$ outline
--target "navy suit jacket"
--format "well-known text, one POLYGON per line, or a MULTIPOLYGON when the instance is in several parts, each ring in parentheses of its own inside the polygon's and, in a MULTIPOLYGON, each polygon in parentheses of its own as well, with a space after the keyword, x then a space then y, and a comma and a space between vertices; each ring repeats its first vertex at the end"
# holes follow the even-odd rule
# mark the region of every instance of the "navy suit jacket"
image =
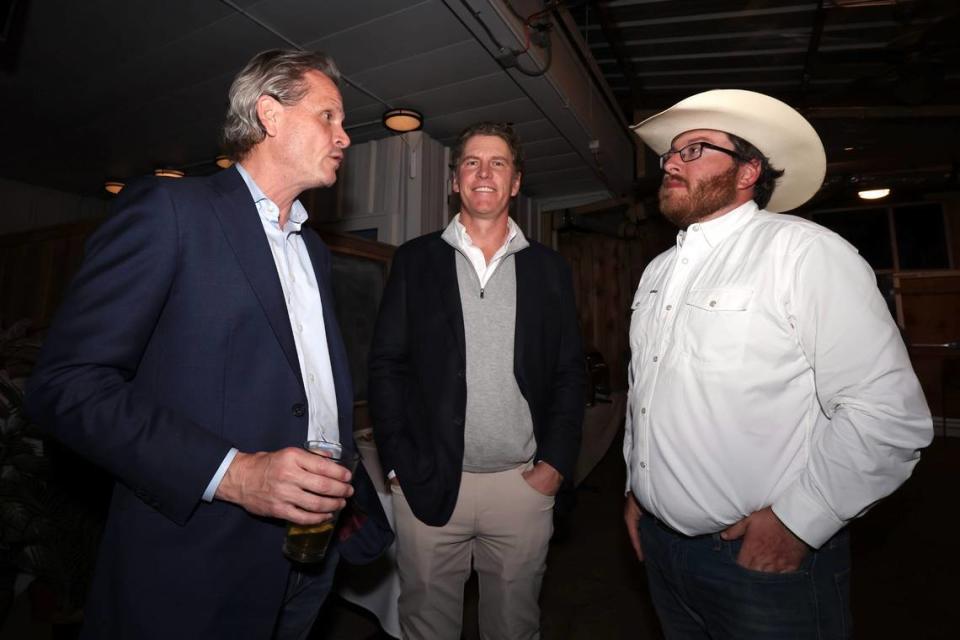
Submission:
MULTIPOLYGON (((406 243, 397 250, 382 299, 370 354, 369 402, 376 443, 385 470, 394 470, 413 513, 424 523, 435 526, 445 525, 454 510, 459 490, 464 455, 464 423, 467 399, 465 334, 454 249, 436 232, 406 243)), ((559 254, 532 240, 530 246, 514 254, 516 270, 516 311, 513 373, 531 412, 537 449, 535 459, 549 463, 570 481, 579 450, 584 408, 585 368, 570 269, 559 254)))
MULTIPOLYGON (((28 411, 43 428, 117 478, 85 618, 84 636, 100 638, 269 638, 284 594, 291 565, 280 552, 285 531, 283 522, 254 516, 234 504, 201 501, 202 494, 231 446, 248 453, 301 445, 307 434, 306 396, 279 278, 255 205, 239 173, 233 168, 207 178, 142 181, 123 189, 116 212, 89 240, 85 259, 47 337, 27 393, 28 411)), ((329 251, 311 228, 301 232, 316 272, 336 390, 341 438, 352 449, 353 398, 347 357, 333 309, 329 251)), ((347 561, 365 562, 376 556, 392 539, 378 499, 361 466, 355 477, 355 503, 371 514, 361 532, 340 546, 347 561)))

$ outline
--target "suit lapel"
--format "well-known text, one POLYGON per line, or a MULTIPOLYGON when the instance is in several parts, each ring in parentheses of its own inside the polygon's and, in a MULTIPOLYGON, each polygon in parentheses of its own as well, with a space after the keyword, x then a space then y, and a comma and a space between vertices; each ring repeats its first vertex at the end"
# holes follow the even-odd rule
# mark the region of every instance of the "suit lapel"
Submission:
POLYGON ((321 300, 327 346, 330 357, 338 409, 338 421, 341 437, 341 442, 349 448, 353 449, 353 438, 344 438, 344 434, 353 433, 353 395, 348 356, 335 313, 334 297, 330 277, 330 268, 331 254, 317 234, 304 223, 301 233, 314 270, 321 300))
POLYGON ((442 309, 456 338, 459 352, 462 360, 466 360, 464 324, 461 300, 457 275, 456 258, 456 250, 452 247, 438 234, 430 247, 430 256, 434 272, 437 277, 442 309))
POLYGON ((514 371, 522 388, 524 381, 519 379, 523 371, 519 363, 523 363, 530 329, 539 326, 538 318, 542 309, 540 292, 546 283, 538 274, 533 252, 528 249, 524 249, 514 254, 516 278, 516 307, 514 353, 514 371))
POLYGON ((235 168, 231 168, 212 177, 212 185, 221 197, 213 199, 213 205, 227 240, 267 317, 269 324, 301 386, 303 382, 288 313, 275 263, 257 211, 246 185, 235 168))

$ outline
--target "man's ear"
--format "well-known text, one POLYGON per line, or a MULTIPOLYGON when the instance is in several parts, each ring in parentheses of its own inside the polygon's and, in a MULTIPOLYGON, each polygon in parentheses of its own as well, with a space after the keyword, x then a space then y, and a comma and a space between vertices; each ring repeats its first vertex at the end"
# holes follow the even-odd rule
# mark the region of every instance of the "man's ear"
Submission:
POLYGON ((739 164, 737 183, 737 188, 743 190, 753 188, 760 176, 761 168, 759 160, 752 160, 748 162, 743 162, 739 164))
POLYGON ((459 193, 460 189, 458 179, 455 170, 452 174, 452 189, 454 193, 459 193))
POLYGON ((513 178, 511 184, 511 197, 516 196, 519 190, 521 183, 522 174, 518 171, 513 178))
POLYGON ((256 110, 258 118, 265 131, 267 136, 274 137, 277 133, 278 122, 283 107, 273 96, 262 95, 257 99, 256 110))

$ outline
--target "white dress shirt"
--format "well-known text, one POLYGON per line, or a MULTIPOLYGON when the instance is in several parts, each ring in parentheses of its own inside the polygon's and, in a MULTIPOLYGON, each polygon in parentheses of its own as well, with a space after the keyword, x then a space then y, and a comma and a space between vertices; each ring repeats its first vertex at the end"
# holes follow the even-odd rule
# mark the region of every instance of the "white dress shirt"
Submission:
POLYGON ((452 246, 460 251, 470 262, 478 276, 480 287, 484 288, 496 269, 509 252, 515 252, 521 250, 529 245, 519 227, 512 218, 507 217, 508 230, 506 238, 502 246, 493 255, 488 264, 481 248, 474 244, 465 227, 460 220, 460 212, 451 221, 443 234, 443 238, 452 246), (513 247, 510 246, 516 237, 517 239, 513 247))
POLYGON ((829 230, 797 217, 760 211, 752 201, 727 214, 679 233, 676 246, 654 259, 643 274, 632 305, 630 383, 624 453, 628 470, 627 485, 644 509, 685 535, 719 532, 748 515, 769 505, 793 533, 815 548, 906 480, 932 436, 931 417, 899 333, 877 288, 873 271, 850 244, 829 230))
MULTIPOLYGON (((279 225, 279 208, 261 190, 242 166, 237 164, 237 169, 249 189, 255 204, 273 257, 289 316, 308 405, 308 425, 304 440, 322 440, 339 443, 338 411, 332 370, 326 337, 323 309, 315 273, 305 244, 300 234, 301 228, 309 216, 298 199, 293 202, 289 218, 282 230, 279 225)), ((219 467, 203 496, 208 501, 212 500, 221 480, 237 452, 232 448, 219 467)))

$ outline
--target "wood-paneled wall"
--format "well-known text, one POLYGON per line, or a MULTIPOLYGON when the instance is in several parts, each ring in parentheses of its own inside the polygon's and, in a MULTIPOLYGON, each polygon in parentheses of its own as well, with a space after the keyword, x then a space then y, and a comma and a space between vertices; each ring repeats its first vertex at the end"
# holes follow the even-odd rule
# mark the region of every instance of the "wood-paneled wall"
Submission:
POLYGON ((24 318, 32 319, 35 330, 46 327, 51 320, 67 287, 82 260, 86 238, 105 219, 101 217, 93 219, 30 231, 0 236, 0 328, 24 318))
MULTIPOLYGON (((25 318, 32 320, 35 329, 43 329, 49 324, 82 260, 86 240, 106 216, 79 222, 63 224, 31 231, 0 235, 0 329, 25 318)), ((381 262, 387 269, 394 247, 352 236, 319 230, 321 236, 334 253, 381 262)))
POLYGON ((667 225, 651 224, 645 226, 638 237, 629 239, 578 231, 558 232, 558 249, 572 268, 580 324, 586 351, 596 350, 601 353, 610 370, 611 386, 614 390, 627 388, 627 369, 629 361, 629 342, 628 335, 632 298, 644 269, 651 259, 669 246, 676 231, 667 225))
POLYGON ((936 416, 960 417, 955 407, 960 406, 960 399, 953 383, 945 375, 947 362, 960 360, 960 348, 953 346, 960 342, 960 270, 949 271, 899 274, 895 277, 895 289, 898 301, 898 314, 914 367, 924 391, 932 413, 936 416))
POLYGON ((960 270, 896 274, 894 282, 903 328, 909 343, 941 343, 960 341, 960 270))

